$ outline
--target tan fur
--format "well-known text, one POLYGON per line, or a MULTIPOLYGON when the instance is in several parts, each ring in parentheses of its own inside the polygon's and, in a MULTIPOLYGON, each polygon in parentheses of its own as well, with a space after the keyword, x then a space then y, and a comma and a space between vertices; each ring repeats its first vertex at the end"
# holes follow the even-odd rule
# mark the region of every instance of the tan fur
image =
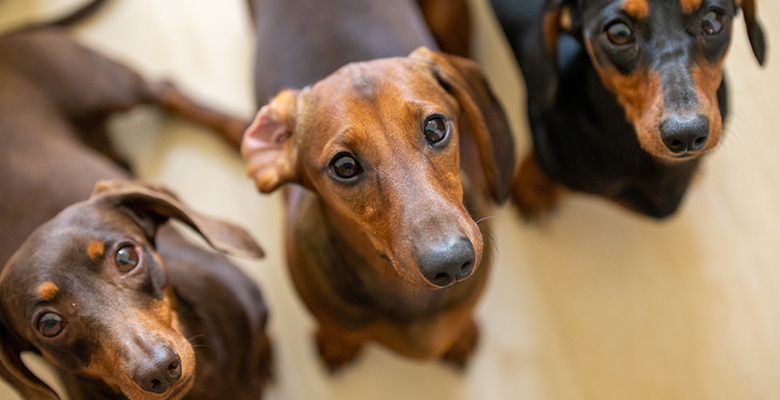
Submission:
POLYGON ((629 15, 637 19, 642 19, 646 18, 649 14, 649 5, 647 0, 624 0, 620 7, 629 15))
POLYGON ((105 246, 104 242, 95 240, 90 242, 87 248, 87 254, 92 260, 96 260, 103 256, 105 246))
POLYGON ((589 40, 585 40, 586 48, 597 71, 605 87, 616 95, 618 101, 624 109, 627 121, 633 124, 640 144, 643 149, 654 156, 667 159, 673 155, 663 142, 660 135, 659 125, 664 115, 664 105, 660 74, 654 71, 638 69, 629 75, 622 75, 612 67, 605 68, 597 64, 592 44, 589 40))
POLYGON ((551 12, 545 14, 543 22, 543 37, 546 48, 549 54, 557 56, 558 37, 558 33, 561 27, 561 19, 563 15, 563 10, 559 8, 551 12))
POLYGON ((701 7, 702 1, 703 0, 680 0, 682 8, 684 13, 689 14, 691 14, 696 11, 701 7))
POLYGON ((37 292, 38 296, 41 300, 48 301, 54 299, 58 291, 57 285, 52 282, 45 282, 39 286, 37 292))
POLYGON ((520 212, 523 217, 530 220, 534 220, 543 215, 547 214, 556 208, 561 198, 565 195, 565 191, 564 187, 553 182, 550 179, 544 172, 532 153, 529 153, 523 161, 519 169, 514 178, 512 186, 512 197, 513 203, 517 205, 520 212))
POLYGON ((722 134, 722 117, 719 108, 719 104, 717 96, 717 91, 722 82, 723 77, 721 60, 718 64, 713 66, 705 62, 697 64, 691 67, 691 74, 695 85, 698 98, 700 112, 707 116, 710 123, 709 138, 703 151, 707 151, 713 149, 718 143, 722 134))
POLYGON ((131 377, 131 371, 125 370, 123 357, 116 351, 117 346, 107 336, 102 339, 100 350, 92 356, 89 366, 80 373, 101 379, 108 385, 119 389, 131 400, 179 400, 189 391, 194 382, 195 360, 194 350, 181 333, 177 314, 172 310, 171 289, 168 289, 164 299, 153 303, 149 310, 139 310, 134 312, 132 317, 139 321, 139 325, 145 327, 147 335, 160 337, 169 344, 180 357, 182 366, 182 376, 171 389, 162 394, 156 394, 142 390, 131 377))

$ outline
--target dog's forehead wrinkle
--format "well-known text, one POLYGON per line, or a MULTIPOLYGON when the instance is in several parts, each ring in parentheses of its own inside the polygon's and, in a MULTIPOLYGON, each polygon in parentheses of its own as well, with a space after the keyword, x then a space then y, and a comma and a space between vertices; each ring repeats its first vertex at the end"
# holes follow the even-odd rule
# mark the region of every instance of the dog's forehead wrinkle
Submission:
POLYGON ((347 71, 352 87, 354 91, 367 99, 373 100, 376 96, 377 92, 377 87, 376 80, 370 75, 366 73, 367 65, 360 63, 350 65, 347 71))

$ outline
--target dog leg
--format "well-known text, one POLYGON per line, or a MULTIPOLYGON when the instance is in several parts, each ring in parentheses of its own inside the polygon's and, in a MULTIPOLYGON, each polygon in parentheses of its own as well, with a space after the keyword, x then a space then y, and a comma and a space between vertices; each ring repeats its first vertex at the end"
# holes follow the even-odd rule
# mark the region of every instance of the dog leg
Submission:
POLYGON ((232 146, 239 148, 244 132, 249 125, 250 121, 230 116, 199 104, 181 92, 176 86, 169 82, 164 81, 148 84, 148 97, 145 102, 158 104, 167 110, 194 122, 204 125, 215 131, 232 146))
POLYGON ((477 345, 479 336, 479 329, 476 323, 472 320, 471 320, 453 346, 447 351, 442 358, 443 361, 460 369, 465 369, 477 345))
POLYGON ((468 57, 470 54, 471 36, 471 17, 468 3, 464 0, 417 0, 422 12, 426 23, 439 47, 446 53, 457 55, 463 57, 468 57))
POLYGON ((335 373, 342 367, 354 361, 361 351, 363 347, 362 343, 357 344, 343 340, 343 335, 331 331, 327 331, 320 327, 316 334, 316 341, 319 353, 321 358, 330 372, 335 373))
POLYGON ((512 199, 524 219, 529 220, 536 220, 540 217, 553 211, 557 206, 560 199, 564 193, 564 188, 560 185, 552 182, 539 165, 532 154, 529 154, 523 161, 519 169, 514 178, 512 185, 512 199))

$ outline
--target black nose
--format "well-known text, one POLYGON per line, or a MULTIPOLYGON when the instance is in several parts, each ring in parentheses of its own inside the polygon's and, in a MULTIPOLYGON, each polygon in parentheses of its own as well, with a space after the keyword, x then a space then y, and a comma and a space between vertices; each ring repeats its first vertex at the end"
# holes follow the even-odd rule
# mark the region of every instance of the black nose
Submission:
POLYGON ((456 281, 469 277, 474 268, 475 258, 475 252, 472 244, 468 238, 464 237, 453 237, 448 239, 427 248, 418 258, 418 265, 424 277, 432 284, 436 286, 443 287, 448 285, 456 281))
POLYGON ((707 142, 709 134, 709 121, 707 117, 703 115, 699 115, 693 118, 684 119, 676 116, 667 118, 661 122, 659 127, 664 144, 674 153, 696 152, 704 148, 707 142))
POLYGON ((154 347, 150 358, 143 361, 133 374, 133 378, 140 388, 146 391, 159 394, 165 393, 171 387, 181 378, 182 370, 180 356, 168 345, 154 347))

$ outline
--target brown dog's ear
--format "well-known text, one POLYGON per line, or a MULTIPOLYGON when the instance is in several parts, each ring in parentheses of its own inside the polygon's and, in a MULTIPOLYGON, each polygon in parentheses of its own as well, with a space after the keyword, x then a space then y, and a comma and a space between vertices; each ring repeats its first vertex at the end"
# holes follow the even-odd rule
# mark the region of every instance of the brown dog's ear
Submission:
POLYGON ((557 94, 559 77, 558 64, 558 40, 561 29, 571 29, 571 8, 574 2, 570 0, 547 0, 545 4, 537 26, 523 45, 520 66, 525 79, 529 102, 531 107, 549 108, 554 101, 557 94))
POLYGON ((742 0, 740 5, 743 12, 747 30, 748 37, 754 54, 760 65, 764 66, 766 47, 764 33, 761 25, 757 18, 755 2, 754 0, 742 0))
POLYGON ((253 258, 262 258, 264 255, 262 250, 246 231, 232 223, 204 216, 191 210, 183 204, 170 192, 162 188, 152 185, 134 182, 118 181, 100 181, 96 185, 92 195, 94 201, 107 202, 111 207, 127 209, 137 217, 136 221, 152 238, 158 226, 172 217, 188 225, 203 236, 208 243, 216 250, 228 254, 253 258))
POLYGON ((21 351, 14 345, 13 339, 1 320, 0 322, 0 376, 15 388, 15 389, 24 399, 33 400, 60 400, 59 396, 48 386, 30 371, 23 363, 20 356, 21 351))
POLYGON ((247 172, 255 181, 257 187, 263 193, 270 193, 283 184, 294 181, 296 176, 295 167, 295 158, 292 138, 295 127, 295 121, 297 113, 297 102, 298 90, 286 90, 279 93, 271 102, 260 109, 250 127, 245 131, 241 146, 241 153, 246 163, 247 172))
MULTIPOLYGON (((461 154, 468 150, 466 144, 470 141, 476 144, 481 172, 487 184, 487 194, 500 204, 506 199, 515 162, 514 141, 503 110, 491 91, 477 64, 471 60, 438 52, 434 52, 424 47, 420 47, 410 54, 409 58, 422 61, 429 64, 440 84, 456 98, 468 120, 468 124, 461 124, 459 128, 461 135, 461 154)), ((468 172, 468 168, 463 168, 468 172)))

